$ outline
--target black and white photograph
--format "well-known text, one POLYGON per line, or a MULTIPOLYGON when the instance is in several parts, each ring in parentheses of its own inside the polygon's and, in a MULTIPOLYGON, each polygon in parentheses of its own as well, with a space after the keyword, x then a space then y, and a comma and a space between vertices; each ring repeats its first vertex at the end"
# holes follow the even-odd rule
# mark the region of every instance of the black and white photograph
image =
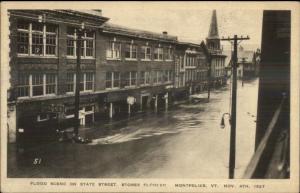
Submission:
POLYGON ((299 2, 258 3, 192 2, 135 2, 54 2, 3 2, 1 8, 1 181, 1 192, 189 192, 268 192, 272 191, 299 192, 299 88, 299 2))

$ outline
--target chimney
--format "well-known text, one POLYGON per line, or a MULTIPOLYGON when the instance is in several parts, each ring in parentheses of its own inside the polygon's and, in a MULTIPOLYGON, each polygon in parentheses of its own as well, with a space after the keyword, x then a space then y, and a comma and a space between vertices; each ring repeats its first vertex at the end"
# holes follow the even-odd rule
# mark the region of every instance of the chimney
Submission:
POLYGON ((102 10, 100 9, 94 9, 92 10, 98 13, 96 14, 100 14, 98 15, 102 16, 102 10))
POLYGON ((162 34, 164 35, 168 35, 168 32, 167 31, 163 31, 162 34))

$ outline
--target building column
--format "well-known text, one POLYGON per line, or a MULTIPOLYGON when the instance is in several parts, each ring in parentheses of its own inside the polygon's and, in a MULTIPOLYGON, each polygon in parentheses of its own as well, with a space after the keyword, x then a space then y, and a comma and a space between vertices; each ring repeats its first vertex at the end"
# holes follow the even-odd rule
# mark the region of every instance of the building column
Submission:
POLYGON ((158 105, 158 95, 155 95, 155 111, 157 111, 158 105))
POLYGON ((165 109, 168 110, 168 100, 169 96, 168 91, 165 95, 165 109))
POLYGON ((128 104, 128 113, 129 117, 131 113, 131 106, 132 105, 128 104))
POLYGON ((113 103, 111 101, 109 109, 109 118, 113 118, 113 103))

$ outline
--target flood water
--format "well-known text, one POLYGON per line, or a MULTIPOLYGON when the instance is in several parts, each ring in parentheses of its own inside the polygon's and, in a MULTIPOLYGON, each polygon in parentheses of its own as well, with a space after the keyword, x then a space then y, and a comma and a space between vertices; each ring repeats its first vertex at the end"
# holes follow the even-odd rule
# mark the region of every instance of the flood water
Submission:
MULTIPOLYGON (((94 140, 89 145, 57 142, 40 146, 20 153, 13 144, 9 144, 8 151, 8 177, 55 177, 74 178, 78 177, 89 178, 202 178, 228 178, 229 138, 230 127, 227 116, 225 116, 225 128, 221 129, 220 124, 222 115, 230 112, 230 88, 229 83, 227 87, 212 91, 210 102, 190 103, 189 102, 171 107, 167 111, 149 112, 115 124, 112 129, 115 131, 101 137, 98 132, 103 128, 96 128, 89 131, 85 134, 94 140), (41 159, 41 163, 37 165, 32 163, 35 158, 41 159)), ((236 163, 235 178, 241 177, 254 151, 254 144, 256 120, 257 103, 258 79, 242 84, 238 82, 237 110, 236 163)))

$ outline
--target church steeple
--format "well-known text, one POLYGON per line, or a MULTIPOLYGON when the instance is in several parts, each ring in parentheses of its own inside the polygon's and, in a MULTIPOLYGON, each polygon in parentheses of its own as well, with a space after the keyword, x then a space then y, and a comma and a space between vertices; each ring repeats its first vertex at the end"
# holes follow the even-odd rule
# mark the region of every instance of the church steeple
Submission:
POLYGON ((209 31, 208 38, 219 38, 218 27, 217 21, 216 10, 213 10, 213 12, 211 20, 210 27, 209 31))
POLYGON ((207 45, 210 50, 219 50, 220 48, 220 42, 218 29, 217 18, 216 10, 213 10, 209 31, 208 36, 206 39, 206 41, 207 45))

